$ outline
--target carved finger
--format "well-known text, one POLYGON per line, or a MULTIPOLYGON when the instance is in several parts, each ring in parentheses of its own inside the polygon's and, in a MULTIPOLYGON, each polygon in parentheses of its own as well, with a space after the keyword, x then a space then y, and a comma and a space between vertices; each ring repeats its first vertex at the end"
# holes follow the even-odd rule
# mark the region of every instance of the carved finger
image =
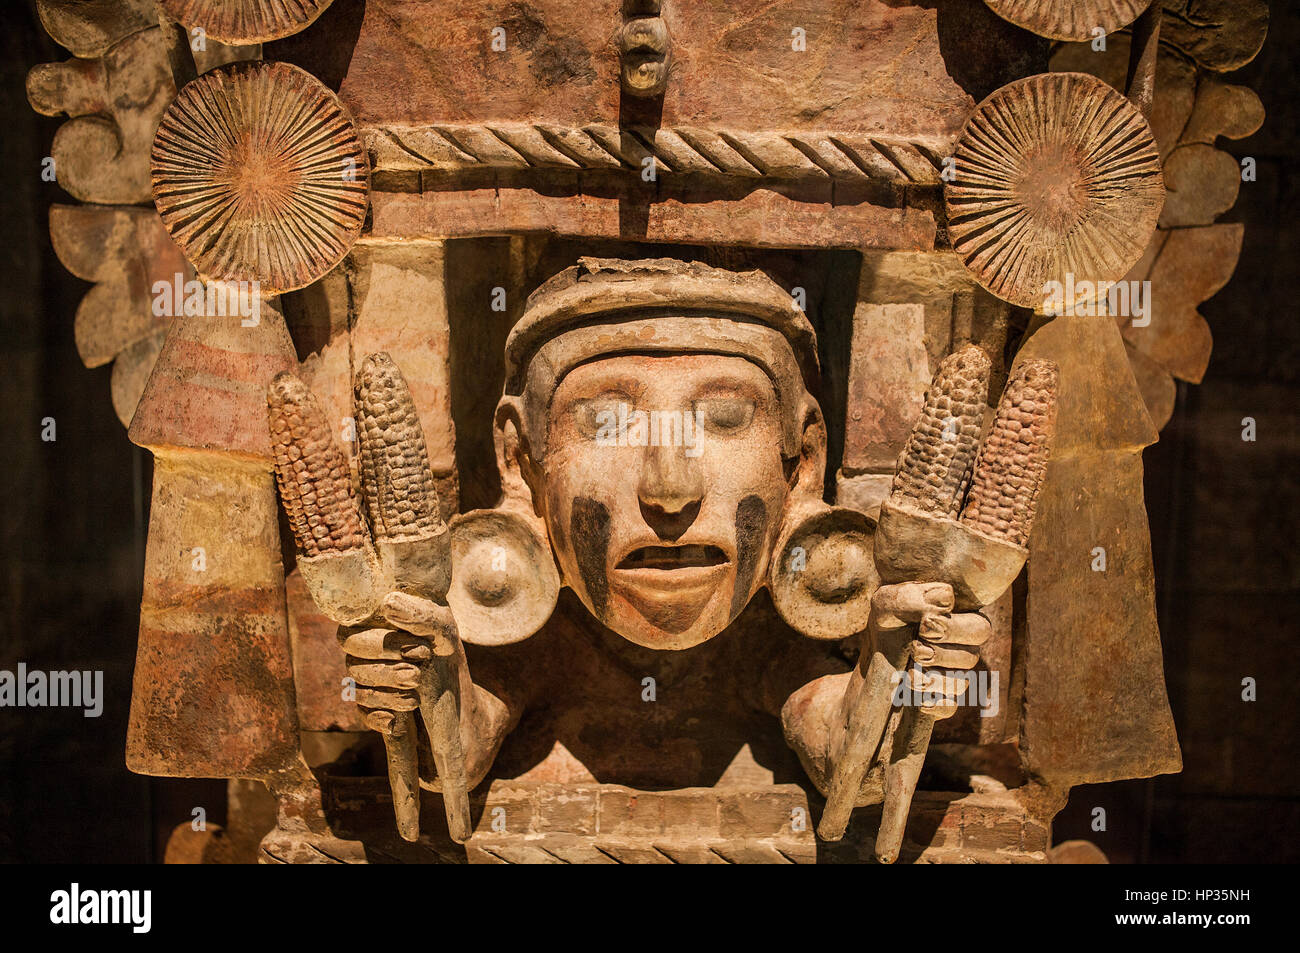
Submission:
POLYGON ((380 609, 389 623, 417 635, 452 639, 456 638, 456 625, 450 608, 419 596, 403 592, 392 592, 384 600, 380 609))
POLYGON ((959 707, 958 700, 965 692, 969 683, 967 679, 959 677, 950 677, 939 672, 925 671, 912 668, 907 671, 911 690, 914 694, 923 696, 931 703, 918 706, 918 711, 939 721, 953 716, 959 707))
POLYGON ((383 709, 362 709, 363 722, 369 729, 382 732, 387 732, 392 730, 395 724, 396 716, 394 712, 383 709))
POLYGON ((945 643, 935 644, 917 640, 912 643, 912 660, 924 668, 938 668, 964 670, 972 669, 978 662, 980 657, 978 647, 945 643))
POLYGON ((912 667, 907 670, 910 686, 913 693, 931 693, 945 697, 956 697, 964 694, 970 681, 964 676, 949 676, 940 671, 928 671, 922 668, 912 667))
POLYGON ((348 656, 346 662, 349 674, 360 685, 369 688, 390 688, 408 690, 418 689, 419 670, 418 666, 405 662, 370 662, 348 656))
POLYGON ((928 641, 938 642, 944 640, 948 631, 950 616, 940 611, 934 611, 925 613, 921 618, 918 627, 918 633, 920 637, 928 641))
POLYGON ((339 629, 339 642, 346 653, 360 659, 368 659, 374 662, 399 662, 405 658, 408 662, 421 662, 433 656, 433 651, 423 637, 399 629, 373 628, 350 631, 339 629))
POLYGON ((877 624, 886 627, 907 623, 920 623, 924 618, 952 611, 954 603, 954 593, 952 587, 945 583, 907 582, 880 586, 873 596, 872 605, 877 624))
POLYGON ((398 661, 405 660, 415 662, 427 660, 432 654, 431 648, 423 638, 405 631, 386 628, 371 628, 362 630, 340 630, 340 639, 345 654, 362 660, 383 661, 398 661))
POLYGON ((1027 545, 1037 502, 1046 470, 1055 424, 1058 383, 1058 366, 1050 361, 1030 360, 1016 368, 1000 400, 994 424, 980 451, 970 491, 960 520, 985 534, 1022 546, 1027 545))
POLYGON ((918 708, 919 712, 932 718, 936 721, 944 720, 952 717, 957 714, 960 706, 953 702, 946 702, 941 704, 931 705, 923 705, 918 708))
POLYGON ((945 625, 932 627, 928 631, 924 623, 919 630, 919 637, 931 643, 977 647, 985 643, 992 636, 992 623, 980 613, 968 613, 962 612, 943 617, 945 625))
POLYGON ((358 685, 356 692, 356 702, 361 708, 380 709, 404 712, 416 710, 419 706, 418 693, 414 691, 384 688, 371 688, 358 685))

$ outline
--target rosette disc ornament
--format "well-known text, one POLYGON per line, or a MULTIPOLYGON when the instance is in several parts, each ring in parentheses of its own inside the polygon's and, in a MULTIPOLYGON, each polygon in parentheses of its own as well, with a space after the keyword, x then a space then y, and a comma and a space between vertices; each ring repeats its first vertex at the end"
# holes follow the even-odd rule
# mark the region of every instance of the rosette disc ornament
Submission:
POLYGON ((215 281, 259 281, 262 295, 276 294, 310 285, 340 262, 360 234, 367 208, 369 181, 368 159, 348 112, 329 90, 300 68, 281 63, 238 64, 209 72, 184 87, 159 124, 151 155, 153 196, 165 227, 204 279, 215 281))
POLYGON ((170 17, 190 28, 202 28, 208 37, 229 44, 249 44, 279 39, 301 31, 312 23, 329 7, 332 0, 159 0, 160 5, 170 17))
POLYGON ((1039 307, 1046 299, 1049 280, 1077 289, 1076 299, 1088 298, 1097 282, 1120 281, 1139 260, 1155 230, 1165 197, 1158 150, 1149 126, 1137 108, 1105 82, 1081 73, 1038 74, 1000 88, 979 105, 965 126, 956 148, 954 178, 944 187, 949 234, 954 250, 980 283, 998 297, 1022 307, 1039 307))
POLYGON ((1108 34, 1131 24, 1154 0, 985 0, 986 4, 1003 19, 1043 37, 1069 41, 1086 41, 1094 38, 1094 30, 1100 28, 1108 34))

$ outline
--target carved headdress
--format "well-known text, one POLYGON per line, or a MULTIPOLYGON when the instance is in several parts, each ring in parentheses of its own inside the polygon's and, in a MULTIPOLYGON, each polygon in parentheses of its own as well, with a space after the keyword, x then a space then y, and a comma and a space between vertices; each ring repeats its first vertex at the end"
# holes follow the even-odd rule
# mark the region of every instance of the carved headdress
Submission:
POLYGON ((706 353, 733 355, 749 359, 769 375, 785 412, 784 451, 789 457, 798 453, 805 408, 818 387, 819 373, 815 331, 790 294, 761 271, 738 272, 672 259, 633 260, 581 258, 578 263, 554 276, 529 296, 524 314, 509 335, 506 346, 505 398, 528 396, 522 416, 529 440, 535 448, 544 448, 545 417, 551 396, 563 376, 575 367, 597 357, 619 354, 706 353))

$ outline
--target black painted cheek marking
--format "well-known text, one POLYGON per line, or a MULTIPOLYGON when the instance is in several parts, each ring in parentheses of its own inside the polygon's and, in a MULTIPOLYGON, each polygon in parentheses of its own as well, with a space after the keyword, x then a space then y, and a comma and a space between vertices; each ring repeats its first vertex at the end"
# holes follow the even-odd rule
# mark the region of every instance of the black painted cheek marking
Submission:
POLYGON ((743 498, 737 506, 735 518, 737 546, 737 567, 730 612, 733 619, 745 608, 749 598, 749 593, 766 538, 767 521, 767 507, 761 498, 756 495, 750 495, 743 498))
POLYGON ((603 618, 608 605, 609 587, 607 572, 607 554, 610 537, 610 516, 607 508, 598 501, 584 497, 574 499, 571 514, 569 532, 576 558, 578 570, 582 578, 593 609, 597 616, 603 618))

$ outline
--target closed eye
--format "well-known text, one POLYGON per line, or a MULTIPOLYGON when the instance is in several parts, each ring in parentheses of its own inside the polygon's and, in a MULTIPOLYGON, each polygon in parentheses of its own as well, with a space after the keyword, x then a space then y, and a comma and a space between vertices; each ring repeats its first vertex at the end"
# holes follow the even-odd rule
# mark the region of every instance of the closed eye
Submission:
MULTIPOLYGON (((608 433, 617 428, 620 406, 628 403, 627 395, 614 394, 594 398, 580 400, 571 405, 570 412, 573 416, 575 426, 579 433, 589 438, 608 433)), ((631 414, 631 408, 626 412, 631 414)))
POLYGON ((753 400, 737 397, 718 397, 698 400, 693 405, 701 426, 713 433, 727 435, 740 433, 748 427, 753 417, 755 406, 753 400))

